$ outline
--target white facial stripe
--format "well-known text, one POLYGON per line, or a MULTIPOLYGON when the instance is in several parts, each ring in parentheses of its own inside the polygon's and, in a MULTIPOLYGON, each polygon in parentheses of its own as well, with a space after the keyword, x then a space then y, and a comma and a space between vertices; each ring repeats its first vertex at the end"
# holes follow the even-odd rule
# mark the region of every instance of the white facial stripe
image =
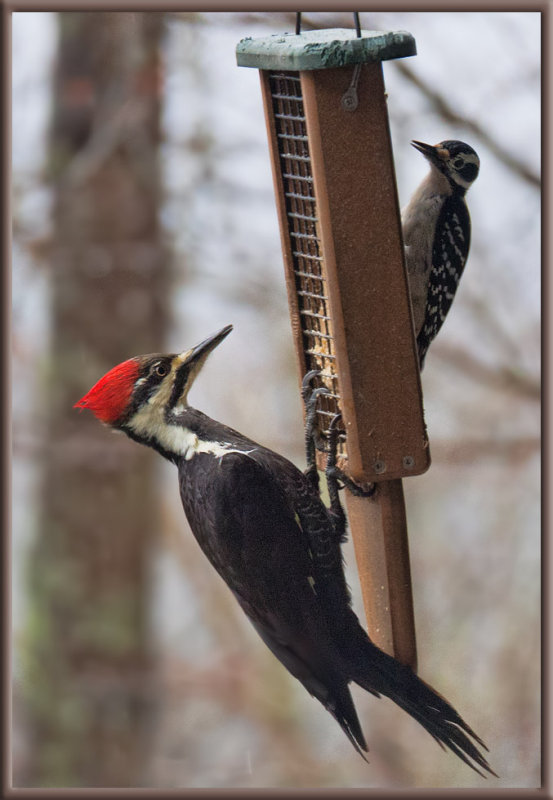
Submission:
POLYGON ((196 455, 202 453, 210 454, 216 457, 222 457, 230 453, 241 453, 245 455, 252 453, 254 449, 242 450, 220 442, 200 440, 196 434, 181 425, 168 424, 158 408, 146 403, 127 424, 139 436, 155 438, 161 447, 169 452, 182 456, 186 460, 190 460, 196 455))
POLYGON ((154 437, 162 444, 163 430, 167 427, 164 417, 163 408, 153 402, 155 394, 148 402, 141 406, 127 424, 135 433, 144 438, 154 437))
POLYGON ((451 176, 454 182, 466 189, 467 189, 472 185, 472 181, 468 181, 462 178, 459 174, 454 172, 451 176))
POLYGON ((178 443, 183 449, 179 451, 184 456, 185 460, 190 460, 196 455, 202 453, 210 454, 216 457, 221 458, 228 454, 233 453, 248 455, 255 451, 256 447, 246 451, 218 442, 198 440, 197 435, 185 429, 175 426, 176 431, 182 431, 182 435, 178 443))
MULTIPOLYGON (((464 169, 468 165, 475 165, 479 170, 480 164, 480 160, 476 154, 464 153, 462 155, 456 156, 451 160, 454 164, 456 159, 461 158, 463 159, 463 165, 460 169, 464 169)), ((457 170, 453 169, 449 171, 454 182, 465 189, 468 189, 474 181, 474 177, 472 180, 467 180, 461 176, 461 175, 457 170)))

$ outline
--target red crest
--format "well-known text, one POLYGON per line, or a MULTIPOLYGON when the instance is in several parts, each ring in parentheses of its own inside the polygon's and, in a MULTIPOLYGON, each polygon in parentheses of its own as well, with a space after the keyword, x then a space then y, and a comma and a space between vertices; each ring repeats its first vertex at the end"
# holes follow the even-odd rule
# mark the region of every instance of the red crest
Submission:
POLYGON ((129 403, 133 388, 139 373, 139 363, 133 358, 121 363, 113 368, 100 379, 89 391, 84 397, 75 404, 73 408, 90 409, 98 419, 107 424, 114 424, 122 415, 129 403))

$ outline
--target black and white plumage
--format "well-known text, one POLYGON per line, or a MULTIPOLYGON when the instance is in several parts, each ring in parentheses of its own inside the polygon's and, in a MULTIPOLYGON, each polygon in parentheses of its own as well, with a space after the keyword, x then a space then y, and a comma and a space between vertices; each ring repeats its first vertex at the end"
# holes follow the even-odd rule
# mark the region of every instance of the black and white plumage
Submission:
POLYGON ((480 162, 475 150, 464 142, 447 140, 433 146, 413 140, 412 145, 423 154, 430 164, 430 171, 413 195, 409 203, 402 213, 402 225, 407 269, 420 367, 422 369, 428 348, 442 326, 453 301, 469 253, 471 233, 471 222, 465 199, 466 192, 478 175, 480 162))
POLYGON ((209 353, 225 338, 232 328, 228 326, 199 345, 179 355, 153 355, 134 358, 110 370, 75 406, 90 409, 99 419, 158 452, 177 466, 181 499, 191 530, 208 559, 227 585, 264 642, 287 669, 333 715, 359 753, 368 750, 348 685, 353 682, 375 695, 387 695, 410 714, 437 740, 479 773, 493 772, 478 747, 486 747, 450 704, 413 673, 372 643, 353 611, 343 568, 341 544, 344 529, 334 510, 323 505, 315 482, 282 456, 196 410, 188 405, 188 392, 209 353))

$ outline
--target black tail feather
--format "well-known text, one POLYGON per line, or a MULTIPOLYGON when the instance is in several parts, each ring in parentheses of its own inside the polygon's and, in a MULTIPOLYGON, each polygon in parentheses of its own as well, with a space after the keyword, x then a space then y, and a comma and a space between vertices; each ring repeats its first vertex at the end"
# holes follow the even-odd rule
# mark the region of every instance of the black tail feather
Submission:
POLYGON ((367 761, 364 752, 368 752, 368 748, 348 686, 344 685, 342 690, 338 694, 335 699, 323 701, 326 708, 335 718, 350 741, 359 754, 367 761))
POLYGON ((363 665, 359 669, 359 652, 356 658, 357 668, 352 676, 353 680, 366 690, 387 696, 420 723, 443 748, 448 748, 464 762, 483 777, 488 773, 498 777, 476 745, 487 751, 488 749, 482 740, 461 717, 448 701, 413 673, 411 669, 392 658, 366 640, 363 650, 366 657, 363 665))

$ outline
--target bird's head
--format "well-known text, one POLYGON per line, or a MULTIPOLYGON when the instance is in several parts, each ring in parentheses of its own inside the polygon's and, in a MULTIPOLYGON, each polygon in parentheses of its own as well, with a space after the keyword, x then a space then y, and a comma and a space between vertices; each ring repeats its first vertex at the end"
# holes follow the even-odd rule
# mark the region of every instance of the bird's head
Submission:
POLYGON ((143 441, 159 438, 171 419, 184 411, 188 406, 187 398, 190 388, 208 356, 232 330, 232 325, 228 325, 193 348, 179 354, 154 354, 134 357, 114 367, 97 382, 84 397, 75 404, 75 408, 91 410, 98 419, 112 427, 123 430, 130 435, 143 441))
POLYGON ((464 142, 453 140, 445 140, 435 145, 431 145, 415 140, 411 142, 412 146, 424 155, 433 168, 445 176, 453 191, 464 194, 474 181, 478 175, 480 164, 478 156, 473 148, 464 142))

